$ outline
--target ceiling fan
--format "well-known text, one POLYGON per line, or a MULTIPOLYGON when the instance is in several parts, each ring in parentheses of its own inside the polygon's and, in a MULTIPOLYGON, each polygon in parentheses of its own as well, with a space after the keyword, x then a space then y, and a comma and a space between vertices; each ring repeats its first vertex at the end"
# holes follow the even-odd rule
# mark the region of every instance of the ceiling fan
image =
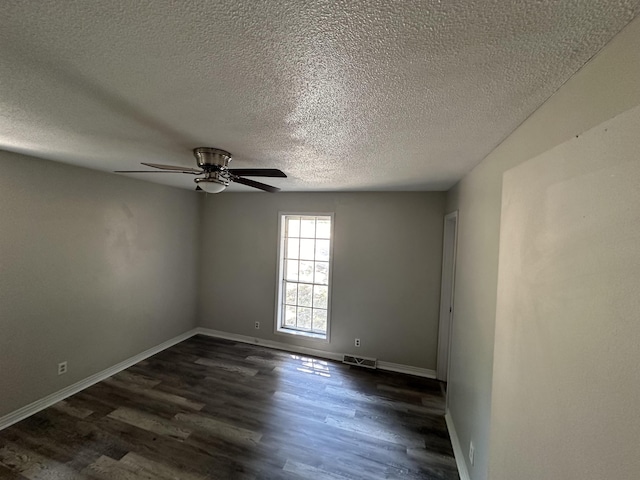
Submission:
POLYGON ((196 191, 204 191, 208 193, 217 193, 221 192, 232 182, 241 184, 273 193, 281 189, 244 177, 270 177, 287 178, 286 174, 280 170, 263 168, 237 169, 229 169, 228 165, 232 158, 230 153, 220 149, 208 147, 200 147, 193 150, 199 168, 195 168, 146 163, 142 164, 159 170, 117 171, 114 173, 180 173, 196 175, 205 175, 194 179, 196 186, 196 191))

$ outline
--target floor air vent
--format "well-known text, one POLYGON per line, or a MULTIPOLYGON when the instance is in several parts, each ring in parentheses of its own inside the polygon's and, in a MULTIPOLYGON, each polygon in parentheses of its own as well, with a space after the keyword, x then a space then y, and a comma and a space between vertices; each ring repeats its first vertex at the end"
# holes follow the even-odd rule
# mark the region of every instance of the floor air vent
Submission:
POLYGON ((350 355, 344 355, 343 359, 343 363, 351 365, 359 366, 373 369, 377 369, 377 360, 373 358, 358 357, 350 355))

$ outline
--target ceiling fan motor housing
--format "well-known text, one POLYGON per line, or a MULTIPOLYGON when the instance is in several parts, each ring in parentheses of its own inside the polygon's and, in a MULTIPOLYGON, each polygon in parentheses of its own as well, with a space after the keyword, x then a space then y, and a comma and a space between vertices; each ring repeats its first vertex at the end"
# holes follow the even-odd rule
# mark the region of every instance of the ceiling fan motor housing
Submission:
POLYGON ((232 156, 229 152, 219 149, 208 147, 200 147, 194 149, 193 152, 199 167, 206 171, 214 169, 226 168, 231 160, 232 156))

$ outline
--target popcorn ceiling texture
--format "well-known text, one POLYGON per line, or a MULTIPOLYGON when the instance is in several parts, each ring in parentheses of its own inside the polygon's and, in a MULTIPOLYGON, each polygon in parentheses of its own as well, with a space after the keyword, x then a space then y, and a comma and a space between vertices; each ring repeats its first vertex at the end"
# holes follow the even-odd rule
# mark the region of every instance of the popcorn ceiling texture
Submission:
MULTIPOLYGON (((289 191, 356 190, 440 190, 449 188, 472 168, 638 13, 640 1, 542 1, 484 0, 457 2, 423 1, 318 1, 286 0, 267 2, 248 0, 171 2, 118 0, 98 2, 60 0, 45 2, 4 1, 0 24, 0 148, 102 170, 137 169, 142 161, 193 166, 192 147, 215 146, 234 153, 233 167, 275 167, 284 170, 291 178, 269 181, 289 191)), ((143 174, 139 178, 193 189, 192 175, 143 174)))

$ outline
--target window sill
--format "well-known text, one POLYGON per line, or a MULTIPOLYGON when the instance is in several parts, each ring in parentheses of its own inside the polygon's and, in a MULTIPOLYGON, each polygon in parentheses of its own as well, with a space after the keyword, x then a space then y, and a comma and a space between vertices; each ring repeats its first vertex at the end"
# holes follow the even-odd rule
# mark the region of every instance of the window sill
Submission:
POLYGON ((324 334, 303 331, 284 328, 279 328, 276 332, 277 334, 281 334, 283 335, 301 337, 307 339, 320 341, 329 343, 328 336, 324 334))

